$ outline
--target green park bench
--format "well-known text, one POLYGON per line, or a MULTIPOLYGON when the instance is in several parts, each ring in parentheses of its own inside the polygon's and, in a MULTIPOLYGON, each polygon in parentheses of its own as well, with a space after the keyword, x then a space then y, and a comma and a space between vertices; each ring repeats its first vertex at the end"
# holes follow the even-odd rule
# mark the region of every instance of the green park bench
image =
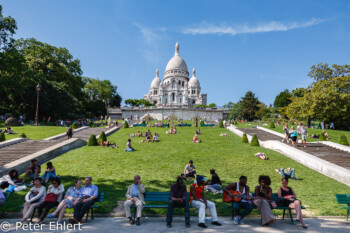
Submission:
POLYGON ((347 204, 347 206, 342 206, 341 209, 346 209, 347 211, 347 215, 346 219, 347 221, 349 220, 350 208, 350 194, 335 194, 336 199, 338 204, 347 204))
POLYGON ((214 124, 202 124, 199 126, 204 127, 213 127, 216 125, 214 124))
MULTIPOLYGON (((292 215, 292 211, 291 211, 292 209, 288 207, 282 207, 278 206, 276 209, 284 210, 283 211, 283 215, 282 220, 286 219, 285 218, 285 211, 288 210, 291 222, 291 224, 294 224, 293 216, 292 215)), ((232 220, 234 217, 235 213, 233 208, 233 204, 229 205, 226 205, 229 203, 226 203, 225 207, 228 208, 232 208, 232 220)), ((277 193, 273 193, 272 196, 271 200, 274 201, 276 201, 278 197, 278 194, 277 193)), ((306 208, 302 206, 301 209, 305 209, 306 208)), ((252 208, 257 209, 255 206, 252 208)), ((273 208, 272 210, 274 210, 273 208)))
MULTIPOLYGON (((170 196, 170 192, 145 192, 144 195, 146 204, 142 207, 145 209, 146 208, 168 208, 169 200, 170 196), (157 204, 147 204, 147 202, 157 202, 157 204)), ((136 205, 132 205, 134 206, 130 207, 134 209, 134 220, 136 217, 136 213, 137 213, 136 209, 137 209, 136 205)), ((187 193, 187 198, 186 200, 188 203, 189 199, 189 193, 187 193)), ((184 207, 180 207, 178 208, 182 208, 184 207)))
POLYGON ((176 126, 182 127, 186 127, 184 126, 190 127, 193 125, 191 124, 182 124, 184 125, 179 124, 176 126))
MULTIPOLYGON (((86 214, 86 217, 85 222, 89 221, 88 220, 89 212, 91 212, 91 219, 94 219, 94 209, 99 207, 99 205, 97 204, 96 203, 101 203, 104 202, 104 195, 106 194, 102 193, 99 193, 97 198, 97 202, 96 200, 95 204, 91 206, 88 210, 86 214)), ((30 221, 31 223, 34 217, 34 215, 37 210, 37 208, 35 208, 33 212, 31 217, 30 221)), ((51 209, 56 209, 57 207, 58 206, 54 207, 51 209)), ((23 208, 23 206, 20 206, 20 208, 23 208)))
POLYGON ((133 124, 133 127, 147 127, 147 124, 133 124))

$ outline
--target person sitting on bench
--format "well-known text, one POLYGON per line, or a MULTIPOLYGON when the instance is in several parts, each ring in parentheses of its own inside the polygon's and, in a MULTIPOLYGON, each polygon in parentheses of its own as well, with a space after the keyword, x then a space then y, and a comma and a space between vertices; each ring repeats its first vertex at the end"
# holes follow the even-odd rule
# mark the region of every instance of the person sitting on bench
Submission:
POLYGON ((69 187, 66 193, 64 201, 63 199, 56 210, 47 216, 49 218, 54 218, 58 213, 59 215, 57 223, 62 223, 62 219, 64 215, 66 208, 73 208, 74 206, 73 204, 78 197, 81 189, 81 185, 82 183, 80 179, 78 179, 75 181, 75 185, 73 187, 69 187))
POLYGON ((183 177, 184 179, 189 180, 188 176, 189 177, 193 177, 196 178, 197 176, 195 166, 193 164, 193 160, 190 160, 188 164, 185 167, 183 177))
POLYGON ((44 202, 44 200, 46 193, 46 189, 45 187, 41 185, 42 180, 39 176, 33 180, 34 185, 26 195, 25 197, 25 201, 26 201, 23 206, 23 217, 21 221, 21 223, 25 222, 32 214, 35 208, 37 208, 40 204, 44 202))
POLYGON ((39 175, 41 171, 41 166, 37 164, 37 160, 36 159, 32 159, 34 160, 31 160, 31 165, 27 167, 23 180, 23 184, 28 176, 29 176, 34 179, 38 177, 39 177, 39 175))
POLYGON ((212 225, 214 225, 221 226, 221 225, 218 221, 215 203, 208 200, 206 200, 204 193, 204 178, 205 177, 201 176, 196 177, 197 183, 192 184, 190 187, 190 202, 192 206, 193 207, 198 209, 199 211, 199 221, 198 226, 204 228, 208 228, 205 224, 205 208, 209 208, 211 214, 212 220, 212 225))
POLYGON ((142 215, 142 213, 143 207, 145 203, 144 198, 145 189, 143 185, 142 183, 141 185, 141 176, 139 175, 135 175, 134 178, 133 184, 129 186, 126 195, 126 199, 127 199, 124 203, 124 207, 126 215, 126 216, 129 220, 129 222, 131 225, 135 223, 135 221, 131 216, 131 214, 130 207, 135 204, 137 208, 137 212, 136 225, 140 225, 140 219, 142 215))
POLYGON ((281 183, 282 181, 282 188, 281 186, 278 190, 278 197, 280 198, 278 204, 279 206, 292 208, 293 210, 294 208, 297 214, 297 221, 299 221, 302 225, 302 226, 305 230, 307 227, 304 222, 301 210, 301 203, 297 198, 296 200, 296 195, 294 191, 291 187, 288 187, 288 178, 282 178, 281 183))
POLYGON ((81 222, 79 223, 84 223, 83 217, 92 205, 97 201, 98 193, 98 187, 92 184, 92 178, 91 176, 87 176, 86 178, 85 176, 85 186, 82 187, 78 197, 73 204, 74 206, 74 218, 69 220, 69 222, 73 224, 76 223, 81 222))
POLYGON ((41 223, 45 218, 49 212, 51 208, 57 206, 62 199, 64 191, 64 187, 61 183, 59 178, 58 177, 54 177, 53 179, 52 177, 52 183, 48 188, 43 204, 42 202, 38 207, 38 214, 39 222, 37 223, 41 223), (42 210, 45 208, 45 211, 42 210))
POLYGON ((258 180, 259 184, 260 185, 255 187, 255 198, 254 203, 257 207, 261 215, 261 224, 264 226, 268 226, 276 222, 276 218, 272 212, 271 208, 270 203, 272 196, 272 191, 271 187, 269 187, 271 183, 270 177, 268 176, 260 175, 258 180))
POLYGON ((229 191, 234 191, 239 192, 245 197, 242 197, 240 201, 233 201, 232 203, 234 211, 236 215, 233 220, 235 225, 242 224, 242 220, 251 212, 253 208, 252 204, 249 203, 248 200, 253 200, 253 198, 249 196, 249 192, 250 190, 248 185, 247 187, 247 178, 246 176, 242 176, 239 178, 239 182, 235 182, 230 184, 223 189, 231 198, 237 198, 229 191), (243 213, 241 213, 241 208, 245 209, 243 213))
POLYGON ((184 207, 185 213, 185 225, 187 228, 190 227, 190 217, 189 204, 187 198, 187 189, 181 177, 178 177, 176 183, 175 183, 171 185, 170 193, 170 197, 167 212, 167 216, 166 220, 167 224, 167 227, 170 228, 172 227, 171 222, 172 224, 173 215, 173 211, 174 207, 184 207))

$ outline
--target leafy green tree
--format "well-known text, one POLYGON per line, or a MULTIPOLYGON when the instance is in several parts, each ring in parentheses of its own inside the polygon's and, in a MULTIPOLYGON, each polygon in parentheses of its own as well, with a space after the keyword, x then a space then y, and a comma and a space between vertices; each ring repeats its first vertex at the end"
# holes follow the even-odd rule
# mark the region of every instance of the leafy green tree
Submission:
POLYGON ((236 103, 234 103, 230 101, 231 102, 227 102, 229 103, 223 105, 224 108, 231 108, 232 109, 235 104, 236 103))
POLYGON ((90 136, 88 142, 88 144, 86 145, 91 146, 97 146, 98 144, 96 137, 97 136, 93 134, 91 135, 90 136))
POLYGON ((127 121, 124 121, 123 129, 124 128, 129 128, 129 125, 127 121))
POLYGON ((278 94, 275 99, 274 103, 274 107, 276 108, 285 107, 289 105, 292 101, 291 102, 292 94, 288 91, 290 90, 286 89, 285 90, 278 94))
POLYGON ((249 143, 247 136, 247 134, 245 133, 243 133, 241 140, 243 143, 249 143))
POLYGON ((254 93, 250 91, 249 91, 244 95, 246 96, 242 97, 239 104, 241 105, 242 111, 238 117, 244 119, 248 119, 246 120, 250 121, 254 120, 256 112, 259 110, 259 106, 258 106, 260 102, 259 102, 258 98, 256 98, 254 93))
POLYGON ((17 29, 17 25, 15 20, 10 16, 4 17, 2 13, 2 7, 0 4, 0 51, 4 49, 5 49, 12 44, 14 40, 12 37, 14 33, 15 35, 15 30, 17 29))
POLYGON ((343 145, 349 146, 349 143, 345 135, 343 134, 342 133, 340 140, 340 142, 339 143, 343 145))
POLYGON ((324 63, 320 63, 311 67, 311 71, 308 74, 308 76, 316 81, 323 80, 328 80, 337 77, 344 77, 350 75, 350 65, 344 64, 346 65, 339 65, 333 64, 330 68, 327 63, 323 64, 324 63))
POLYGON ((216 107, 216 104, 215 103, 211 103, 207 106, 210 108, 212 108, 216 107))
POLYGON ((223 121, 223 119, 221 119, 218 127, 220 128, 224 128, 223 121))
POLYGON ((260 146, 257 135, 255 134, 254 134, 251 140, 251 146, 260 146))
POLYGON ((292 97, 303 97, 306 90, 305 88, 297 88, 293 90, 292 89, 291 95, 292 93, 292 97))
POLYGON ((104 131, 102 131, 99 137, 98 141, 107 141, 107 139, 106 135, 104 131))

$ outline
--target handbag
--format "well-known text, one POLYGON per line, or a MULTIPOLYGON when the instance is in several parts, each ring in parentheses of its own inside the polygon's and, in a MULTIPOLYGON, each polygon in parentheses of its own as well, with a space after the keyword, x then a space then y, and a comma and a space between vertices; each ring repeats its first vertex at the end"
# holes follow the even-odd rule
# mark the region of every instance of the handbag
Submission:
POLYGON ((52 193, 50 193, 46 195, 44 201, 45 202, 49 202, 53 203, 57 202, 58 196, 59 195, 52 193))

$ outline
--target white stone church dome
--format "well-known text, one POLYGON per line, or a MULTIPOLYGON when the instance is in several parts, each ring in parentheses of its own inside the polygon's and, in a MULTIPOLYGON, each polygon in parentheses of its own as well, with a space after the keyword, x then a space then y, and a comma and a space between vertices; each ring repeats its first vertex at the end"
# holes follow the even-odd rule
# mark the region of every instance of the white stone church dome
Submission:
POLYGON ((191 87, 200 88, 200 83, 195 74, 195 68, 193 68, 193 74, 190 80, 189 81, 188 86, 191 87))
POLYGON ((180 57, 179 52, 179 46, 178 41, 175 46, 175 54, 173 58, 171 58, 166 67, 165 72, 166 73, 167 71, 176 70, 186 71, 188 74, 188 70, 186 62, 180 57))
POLYGON ((156 72, 156 76, 153 80, 151 84, 151 88, 159 88, 159 87, 161 83, 161 79, 159 77, 159 71, 157 68, 156 72))

